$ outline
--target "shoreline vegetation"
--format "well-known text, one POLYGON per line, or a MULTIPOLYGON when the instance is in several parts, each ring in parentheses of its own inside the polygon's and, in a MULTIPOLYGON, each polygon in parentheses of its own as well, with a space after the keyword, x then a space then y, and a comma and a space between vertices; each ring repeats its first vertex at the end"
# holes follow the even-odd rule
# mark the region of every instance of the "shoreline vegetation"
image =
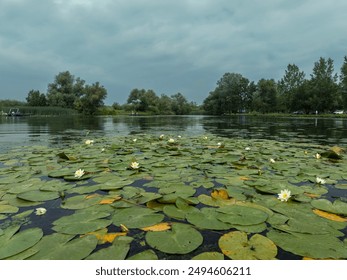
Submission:
MULTIPOLYGON (((12 107, 20 110, 18 111, 26 117, 29 116, 33 117, 34 116, 44 117, 45 116, 69 116, 78 115, 83 116, 83 114, 74 109, 68 108, 57 107, 47 106, 29 106, 25 105, 17 106, 1 106, 1 99, 0 102, 0 111, 4 117, 9 112, 12 107)), ((243 113, 233 113, 220 115, 215 117, 242 116, 240 115, 251 116, 274 117, 284 117, 307 118, 347 118, 347 114, 345 112, 340 114, 328 113, 317 114, 291 113, 271 113, 249 112, 245 112, 243 113)), ((95 116, 135 116, 133 117, 142 116, 155 116, 176 115, 174 114, 156 114, 150 111, 140 112, 135 112, 130 110, 120 109, 115 109, 111 106, 104 106, 96 112, 95 116)), ((184 115, 204 115, 208 116, 210 114, 202 109, 198 108, 184 115)))

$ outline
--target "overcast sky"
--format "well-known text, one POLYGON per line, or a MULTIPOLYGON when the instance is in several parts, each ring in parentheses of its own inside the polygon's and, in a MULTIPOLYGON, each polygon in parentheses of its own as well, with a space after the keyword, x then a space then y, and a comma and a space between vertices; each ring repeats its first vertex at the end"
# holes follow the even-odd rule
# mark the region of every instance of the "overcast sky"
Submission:
POLYGON ((184 0, 0 0, 0 99, 16 99, 24 102, 31 88, 46 93, 48 85, 59 72, 67 71, 91 84, 98 81, 108 90, 107 104, 117 103, 124 104, 131 90, 135 88, 153 89, 159 97, 162 94, 170 95, 180 92, 190 101, 194 101, 200 104, 216 86, 216 82, 227 72, 239 73, 250 80, 256 82, 262 78, 278 80, 282 77, 288 64, 294 63, 309 76, 312 72, 313 64, 321 57, 334 59, 335 72, 339 73, 344 58, 347 54, 347 0, 341 0, 184 0))

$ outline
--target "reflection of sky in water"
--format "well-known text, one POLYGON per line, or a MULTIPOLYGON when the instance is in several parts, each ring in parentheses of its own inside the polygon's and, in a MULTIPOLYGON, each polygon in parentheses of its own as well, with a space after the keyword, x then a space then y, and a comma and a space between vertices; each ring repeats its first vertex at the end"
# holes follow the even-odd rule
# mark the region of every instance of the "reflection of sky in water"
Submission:
POLYGON ((88 118, 84 117, 58 117, 26 117, 20 118, 4 117, 0 118, 0 150, 15 146, 43 144, 56 145, 65 145, 71 142, 105 136, 130 135, 143 133, 159 135, 166 134, 174 137, 180 135, 201 135, 207 133, 211 133, 221 137, 253 139, 260 138, 272 139, 282 141, 310 142, 314 143, 338 145, 347 144, 347 120, 336 118, 277 118, 261 116, 242 116, 222 117, 200 116, 135 116, 99 117, 88 118))

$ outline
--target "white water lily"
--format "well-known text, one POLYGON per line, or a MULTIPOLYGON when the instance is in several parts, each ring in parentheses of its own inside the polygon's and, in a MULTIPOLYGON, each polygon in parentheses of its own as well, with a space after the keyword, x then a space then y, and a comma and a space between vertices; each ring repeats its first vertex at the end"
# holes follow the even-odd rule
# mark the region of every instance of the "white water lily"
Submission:
POLYGON ((133 138, 133 142, 136 142, 137 141, 136 137, 134 140, 133 138))
POLYGON ((287 202, 288 200, 291 196, 291 191, 287 189, 283 189, 285 190, 281 190, 281 191, 278 195, 278 199, 282 201, 283 202, 287 202))
POLYGON ((246 151, 250 151, 252 149, 250 147, 246 147, 245 149, 246 151))
POLYGON ((80 169, 76 170, 78 171, 75 171, 75 175, 74 173, 75 178, 80 178, 85 174, 84 170, 80 169))
POLYGON ((272 158, 269 159, 270 163, 275 163, 276 161, 272 158))
POLYGON ((175 142, 176 141, 172 138, 171 137, 168 141, 168 143, 172 143, 171 144, 175 142))
POLYGON ((316 159, 320 159, 321 157, 322 156, 318 153, 316 153, 315 156, 316 159))
POLYGON ((101 152, 104 152, 105 150, 105 148, 103 148, 102 147, 101 152))
POLYGON ((325 184, 326 182, 327 181, 319 177, 316 177, 316 183, 319 184, 325 184))
POLYGON ((88 145, 92 145, 94 142, 94 140, 89 140, 89 139, 85 141, 85 144, 88 145))
POLYGON ((134 162, 131 163, 130 167, 133 169, 138 169, 139 167, 139 163, 134 161, 134 162))
POLYGON ((162 133, 159 137, 160 141, 161 140, 163 139, 165 135, 163 134, 162 133))
POLYGON ((36 208, 35 214, 38 215, 43 215, 48 211, 46 209, 41 207, 42 208, 36 208))

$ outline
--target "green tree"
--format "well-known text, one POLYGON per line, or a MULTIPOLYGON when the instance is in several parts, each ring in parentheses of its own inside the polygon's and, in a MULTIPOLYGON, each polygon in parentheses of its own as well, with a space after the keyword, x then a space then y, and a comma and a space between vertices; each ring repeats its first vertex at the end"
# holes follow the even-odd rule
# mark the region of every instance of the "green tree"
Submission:
POLYGON ((211 114, 216 114, 220 115, 225 114, 236 113, 241 112, 249 108, 252 98, 252 88, 250 83, 248 79, 237 73, 225 73, 221 79, 217 82, 217 86, 213 92, 210 92, 208 97, 204 100, 203 105, 204 110, 211 114))
POLYGON ((178 93, 171 96, 172 101, 171 104, 172 111, 177 115, 185 115, 190 113, 191 111, 191 107, 189 103, 185 97, 180 93, 178 93))
POLYGON ((299 69, 298 65, 292 64, 288 64, 287 68, 283 77, 278 83, 278 103, 280 111, 285 111, 290 112, 300 110, 297 105, 299 100, 295 99, 300 95, 300 91, 303 89, 303 85, 305 82, 305 73, 299 69))
POLYGON ((127 103, 131 105, 133 111, 138 112, 136 111, 143 112, 149 112, 155 114, 159 112, 158 106, 159 98, 153 90, 137 89, 133 89, 130 94, 127 100, 127 103))
POLYGON ((344 61, 341 68, 340 78, 340 82, 339 86, 340 90, 340 94, 343 104, 343 109, 346 110, 347 110, 347 56, 345 56, 344 59, 344 61))
POLYGON ((75 100, 75 108, 80 112, 87 115, 94 115, 100 107, 104 105, 104 104, 103 100, 106 98, 107 94, 107 90, 97 82, 91 85, 86 85, 84 88, 82 93, 80 93, 80 98, 75 100))
POLYGON ((158 103, 159 114, 162 115, 171 115, 175 113, 172 110, 172 99, 168 96, 166 94, 162 94, 159 98, 158 103))
POLYGON ((315 111, 321 112, 332 111, 338 107, 341 102, 338 97, 337 74, 334 74, 334 64, 332 59, 330 58, 327 59, 320 57, 319 61, 314 63, 313 71, 311 75, 310 86, 310 101, 315 111))
POLYGON ((253 109, 262 113, 266 113, 275 112, 277 111, 277 86, 276 82, 272 79, 261 79, 260 81, 259 79, 257 86, 257 90, 253 99, 253 109))
POLYGON ((47 100, 45 94, 41 93, 37 90, 31 90, 28 94, 27 98, 26 96, 27 104, 30 106, 46 106, 47 104, 47 100))
POLYGON ((57 106, 67 108, 75 108, 75 102, 83 93, 85 81, 79 78, 75 79, 75 77, 68 71, 59 73, 55 78, 53 83, 48 84, 47 98, 49 106, 57 106))

